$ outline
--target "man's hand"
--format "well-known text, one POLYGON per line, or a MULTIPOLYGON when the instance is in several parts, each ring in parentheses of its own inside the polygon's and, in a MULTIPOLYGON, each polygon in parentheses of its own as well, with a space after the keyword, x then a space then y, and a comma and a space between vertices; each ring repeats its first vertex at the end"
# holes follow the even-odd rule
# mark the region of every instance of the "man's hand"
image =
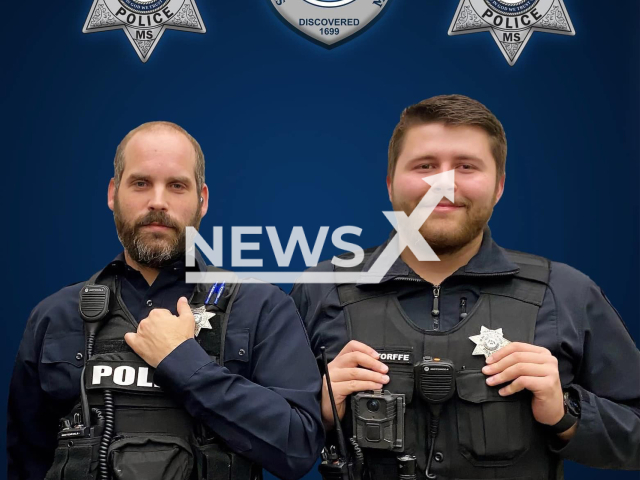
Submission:
POLYGON ((547 349, 529 344, 514 342, 502 348, 487 359, 487 365, 482 370, 488 377, 487 384, 494 386, 508 382, 512 382, 499 390, 500 396, 507 396, 526 389, 533 393, 532 408, 534 417, 540 424, 553 425, 560 421, 564 415, 563 392, 559 376, 558 361, 547 349))
MULTIPOLYGON (((378 360, 379 354, 363 343, 354 340, 349 342, 328 366, 329 374, 339 417, 342 420, 346 410, 345 399, 354 392, 369 390, 381 389, 383 385, 389 382, 389 378, 386 374, 389 370, 387 366, 378 360)), ((333 427, 334 421, 325 375, 323 380, 322 401, 322 413, 323 421, 326 427, 333 427)))
POLYGON ((186 340, 194 337, 195 327, 195 321, 187 300, 184 296, 178 300, 177 307, 178 317, 174 316, 167 309, 155 309, 151 311, 148 317, 139 322, 137 333, 127 333, 124 337, 127 344, 147 363, 154 368, 178 346, 186 340))

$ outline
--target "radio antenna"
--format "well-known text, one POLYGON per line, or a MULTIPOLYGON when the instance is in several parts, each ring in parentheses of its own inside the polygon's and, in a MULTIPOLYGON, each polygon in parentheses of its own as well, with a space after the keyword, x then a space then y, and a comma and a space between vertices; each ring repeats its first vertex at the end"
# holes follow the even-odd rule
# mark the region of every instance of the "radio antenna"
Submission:
POLYGON ((347 458, 347 450, 339 417, 337 411, 335 400, 333 393, 330 377, 326 352, 326 348, 322 345, 321 351, 324 368, 328 391, 331 404, 335 427, 338 440, 338 451, 340 458, 345 459, 347 458))

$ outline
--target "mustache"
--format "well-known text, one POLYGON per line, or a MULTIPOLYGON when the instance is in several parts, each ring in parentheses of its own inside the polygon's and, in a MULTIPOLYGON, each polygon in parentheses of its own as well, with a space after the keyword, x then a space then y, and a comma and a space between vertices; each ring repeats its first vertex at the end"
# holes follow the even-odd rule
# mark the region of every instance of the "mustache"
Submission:
POLYGON ((138 228, 152 224, 156 224, 170 228, 179 229, 179 223, 173 220, 170 216, 164 212, 160 211, 152 211, 147 214, 141 219, 137 222, 135 228, 138 229, 138 228))

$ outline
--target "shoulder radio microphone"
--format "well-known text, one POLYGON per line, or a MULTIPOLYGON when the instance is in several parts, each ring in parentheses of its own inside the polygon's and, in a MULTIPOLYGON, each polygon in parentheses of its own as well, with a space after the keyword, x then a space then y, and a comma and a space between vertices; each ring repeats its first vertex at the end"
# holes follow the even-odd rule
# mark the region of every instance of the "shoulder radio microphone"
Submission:
MULTIPOLYGON (((95 285, 87 284, 82 287, 79 296, 79 313, 84 321, 86 342, 85 345, 85 362, 88 361, 92 353, 96 334, 100 327, 109 310, 110 289, 104 285, 95 285)), ((91 419, 84 381, 85 368, 84 366, 81 375, 81 396, 83 423, 87 428, 91 428, 91 419)))
POLYGON ((422 398, 428 405, 431 414, 428 435, 430 447, 426 470, 426 477, 431 480, 437 477, 430 472, 431 465, 433 458, 435 442, 438 432, 440 415, 444 404, 453 396, 456 386, 455 380, 456 378, 455 367, 452 361, 450 360, 425 356, 422 361, 415 366, 415 375, 416 389, 422 398))
MULTIPOLYGON (((84 321, 86 341, 85 362, 89 360, 93 352, 93 347, 96 335, 109 311, 110 290, 106 285, 85 284, 80 291, 79 306, 79 312, 84 321)), ((107 459, 109 445, 113 436, 115 425, 115 417, 113 397, 110 390, 104 390, 104 417, 98 409, 91 409, 95 410, 101 435, 98 463, 99 480, 109 480, 109 475, 107 459)), ((90 413, 85 387, 84 376, 86 367, 83 367, 81 375, 81 399, 84 421, 86 428, 92 431, 90 413)))
POLYGON ((455 391, 455 368, 453 362, 449 360, 427 356, 421 362, 416 365, 415 369, 416 389, 423 399, 430 405, 441 405, 450 399, 455 391))

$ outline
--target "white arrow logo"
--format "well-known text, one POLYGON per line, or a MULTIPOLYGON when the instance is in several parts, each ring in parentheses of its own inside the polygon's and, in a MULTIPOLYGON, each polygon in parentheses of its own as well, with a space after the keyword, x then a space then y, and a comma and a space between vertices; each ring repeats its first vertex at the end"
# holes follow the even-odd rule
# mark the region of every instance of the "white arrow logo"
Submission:
MULTIPOLYGON (((421 179, 431 186, 409 217, 403 211, 388 211, 382 212, 397 232, 368 272, 350 271, 262 272, 258 271, 226 272, 187 272, 186 283, 199 283, 234 282, 241 277, 244 282, 257 283, 267 282, 272 283, 379 283, 404 250, 408 246, 419 261, 439 261, 438 257, 420 233, 420 229, 442 199, 446 198, 453 203, 455 186, 454 177, 455 170, 451 170, 438 174, 425 177, 421 179)), ((222 256, 216 260, 216 254, 212 249, 193 227, 187 227, 187 256, 191 256, 192 265, 196 265, 194 253, 196 244, 214 264, 220 264, 222 256)), ((287 247, 287 252, 283 252, 282 246, 274 227, 267 227, 270 239, 278 246, 274 250, 279 264, 288 265, 294 247, 287 247), (280 258, 286 260, 281 263, 280 258)), ((295 227, 301 229, 292 246, 299 242, 305 258, 314 256, 314 266, 322 248, 314 246, 313 254, 308 253, 309 247, 301 227, 295 227)), ((364 257, 364 252, 358 245, 345 243, 342 244, 353 247, 354 258, 347 261, 355 264, 339 266, 352 267, 359 265, 364 257)), ((359 235, 360 229, 353 227, 340 227, 332 237, 340 230, 349 229, 348 233, 359 235)), ((216 244, 221 244, 222 227, 214 227, 219 229, 220 238, 216 239, 216 244)), ((328 233, 321 229, 321 244, 328 233)), ((259 231, 251 233, 261 233, 261 227, 255 227, 259 231)), ((337 265, 335 256, 331 263, 337 265)))
POLYGON ((454 169, 439 174, 421 178, 431 186, 409 217, 405 212, 399 211, 382 212, 398 233, 392 239, 368 272, 363 272, 360 281, 364 283, 379 283, 407 246, 408 246, 419 261, 438 261, 440 260, 421 234, 419 230, 431 214, 440 201, 445 197, 454 204, 454 169))

